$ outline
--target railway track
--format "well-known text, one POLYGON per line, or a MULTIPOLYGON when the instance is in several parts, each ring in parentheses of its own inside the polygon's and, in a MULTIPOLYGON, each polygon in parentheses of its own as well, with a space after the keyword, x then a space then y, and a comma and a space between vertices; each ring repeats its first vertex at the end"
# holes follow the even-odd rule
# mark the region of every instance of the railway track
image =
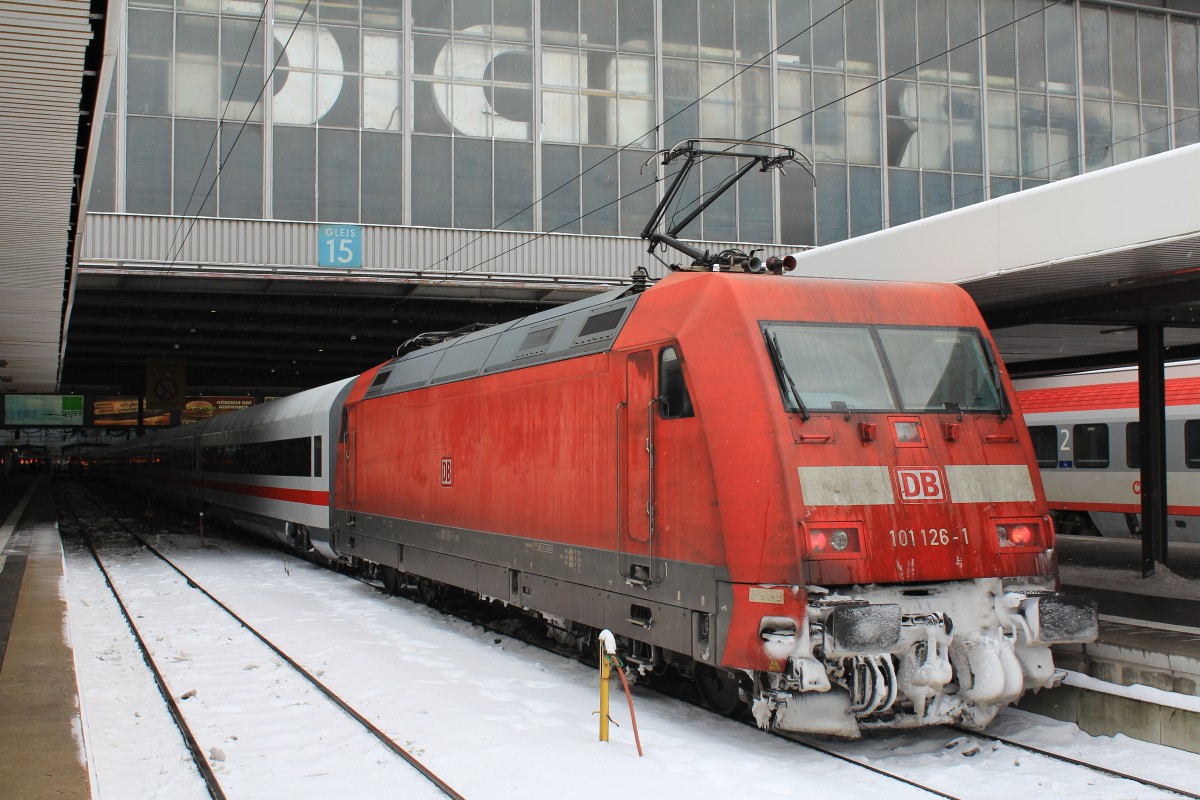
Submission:
MULTIPOLYGON (((1153 796, 1190 798, 1200 800, 1200 795, 1179 788, 1012 740, 994 734, 955 727, 910 732, 920 738, 937 739, 944 736, 944 730, 951 730, 958 734, 945 749, 953 749, 965 753, 982 753, 990 742, 1039 756, 1083 771, 1083 775, 1099 775, 1102 782, 1112 786, 1112 792, 1096 796, 1103 797, 1140 798, 1153 796), (1155 791, 1155 795, 1130 794, 1128 790, 1139 787, 1155 791)), ((782 738, 819 753, 920 791, 930 796, 953 800, 970 800, 977 795, 950 791, 921 780, 921 775, 889 770, 869 762, 869 758, 857 758, 849 753, 855 743, 802 735, 777 734, 782 738)), ((450 608, 444 610, 495 633, 520 639, 524 642, 556 653, 566 658, 579 659, 578 651, 538 636, 525 636, 511 626, 496 626, 486 615, 450 608)), ((650 690, 703 707, 703 703, 689 693, 651 681, 640 685, 650 690)), ((385 591, 380 583, 367 581, 377 589, 385 591)), ((748 725, 758 727, 748 717, 741 720, 748 725)), ((1094 777, 1088 783, 1096 782, 1094 777)))
MULTIPOLYGON (((1062 773, 1061 780, 1097 792, 1094 796, 1105 798, 1135 798, 1145 800, 1154 797, 1171 798, 1175 797, 1196 798, 1200 796, 1186 790, 1108 768, 1102 765, 1073 758, 991 734, 954 727, 950 727, 957 735, 948 742, 939 742, 945 734, 937 729, 915 732, 918 738, 927 742, 938 742, 938 746, 973 758, 989 750, 989 743, 1010 749, 1010 753, 1003 753, 996 749, 990 755, 1011 764, 1019 763, 1019 754, 1028 753, 1081 770, 1078 778, 1072 779, 1068 773, 1062 773)), ((893 771, 868 763, 871 757, 851 755, 856 748, 853 743, 839 743, 802 735, 784 735, 801 745, 925 791, 934 796, 956 800, 969 800, 980 795, 973 792, 953 793, 921 780, 921 774, 893 771)))
MULTIPOLYGON (((1105 787, 1083 796, 1134 798, 1173 797, 1200 798, 1189 791, 1113 770, 1102 765, 1089 763, 990 734, 964 730, 953 730, 955 735, 945 749, 964 755, 974 752, 1005 761, 1010 767, 1021 752, 1030 752, 1070 767, 1063 780, 1093 787, 1105 787), (1011 755, 996 750, 993 745, 1013 749, 1011 755)), ((857 747, 856 743, 825 740, 816 737, 788 736, 788 740, 813 751, 869 772, 884 779, 909 788, 902 796, 911 796, 911 790, 917 790, 920 796, 940 797, 952 800, 971 800, 980 796, 979 788, 948 784, 943 775, 940 780, 934 773, 943 772, 942 765, 932 768, 925 764, 908 767, 903 764, 904 756, 895 757, 901 762, 898 766, 893 759, 882 759, 857 747)), ((506 624, 496 625, 488 610, 473 615, 467 606, 451 602, 450 607, 439 605, 439 610, 492 631, 567 657, 578 657, 578 653, 567 647, 551 645, 544 637, 528 636, 506 624)), ((924 752, 942 750, 946 728, 904 734, 922 741, 924 752)), ((690 699, 686 695, 667 690, 661 693, 677 698, 690 699)), ((375 588, 384 591, 378 582, 366 581, 375 588)))
MULTIPOLYGON (((463 799, 462 795, 403 747, 222 602, 94 498, 77 488, 70 498, 58 503, 60 513, 69 508, 64 527, 73 529, 91 554, 127 625, 211 797, 220 800, 235 796, 259 796, 278 766, 270 757, 244 758, 237 771, 258 767, 268 773, 261 779, 226 773, 224 782, 219 774, 226 758, 222 749, 233 735, 222 738, 218 732, 237 729, 230 715, 253 713, 257 729, 320 731, 320 747, 303 747, 306 774, 319 774, 322 766, 311 762, 311 751, 327 749, 339 770, 358 769, 379 771, 382 785, 406 788, 406 796, 463 799), (215 639, 229 642, 226 656, 206 650, 202 656, 188 652, 188 632, 172 631, 155 624, 154 606, 162 602, 170 602, 175 620, 183 612, 198 630, 222 632, 215 639), (237 685, 237 692, 207 707, 197 708, 195 690, 182 686, 189 670, 172 669, 172 663, 184 662, 225 674, 228 685, 237 685), (119 534, 106 533, 104 542, 97 542, 92 527, 75 508, 85 498, 114 522, 119 534), (121 557, 122 543, 115 538, 155 556, 152 566, 145 559, 121 557), (252 708, 242 706, 248 696, 258 700, 252 708), (398 759, 409 778, 396 771, 398 759), (234 783, 234 792, 222 783, 234 783), (230 706, 223 713, 216 705, 230 706)), ((278 753, 286 761, 292 753, 278 753)))
POLYGON ((1094 763, 1078 759, 984 731, 971 731, 960 728, 953 728, 967 736, 990 741, 1056 761, 1077 766, 1118 779, 1130 781, 1148 788, 1156 789, 1175 796, 1200 800, 1200 794, 1177 787, 1161 783, 1094 763))

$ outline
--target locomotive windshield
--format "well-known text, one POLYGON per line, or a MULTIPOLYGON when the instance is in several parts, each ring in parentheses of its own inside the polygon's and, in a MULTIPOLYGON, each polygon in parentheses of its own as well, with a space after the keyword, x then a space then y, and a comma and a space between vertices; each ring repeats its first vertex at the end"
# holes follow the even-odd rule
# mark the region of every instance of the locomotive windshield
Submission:
POLYGON ((774 363, 786 409, 806 414, 810 410, 841 410, 842 403, 849 410, 927 412, 1002 412, 1001 395, 979 333, 972 329, 834 325, 773 322, 762 324, 768 350, 774 363))

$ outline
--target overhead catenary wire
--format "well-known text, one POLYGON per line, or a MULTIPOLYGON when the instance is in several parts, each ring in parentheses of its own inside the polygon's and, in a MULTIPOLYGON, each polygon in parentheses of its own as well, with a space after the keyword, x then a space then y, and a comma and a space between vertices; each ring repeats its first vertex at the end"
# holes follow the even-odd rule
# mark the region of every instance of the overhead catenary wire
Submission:
MULTIPOLYGON (((743 66, 735 73, 642 134, 582 171, 567 181, 490 228, 479 233, 475 238, 427 266, 431 270, 436 264, 446 261, 488 233, 498 230, 501 226, 531 209, 558 191, 577 181, 589 172, 629 148, 649 135, 658 131, 670 121, 726 85, 735 80, 748 70, 760 64, 780 49, 812 30, 816 25, 842 10, 855 0, 846 0, 804 29, 785 40, 752 62, 743 66)), ((178 237, 178 230, 183 227, 182 219, 168 248, 168 263, 162 272, 169 272, 177 261, 200 215, 199 210, 204 208, 225 166, 225 160, 218 159, 217 170, 195 215, 188 217, 187 213, 210 156, 219 136, 221 127, 225 120, 225 114, 232 100, 232 89, 219 122, 215 135, 207 153, 184 211, 184 219, 191 219, 174 255, 170 253, 178 237)), ((241 123, 233 142, 228 149, 231 154, 244 129, 270 83, 275 72, 312 0, 307 0, 277 57, 245 119, 241 123)), ((250 43, 238 72, 240 76, 254 42, 253 34, 250 43)), ((612 205, 606 204, 587 213, 594 213, 612 205)), ((266 11, 266 3, 259 17, 260 26, 266 11)), ((567 221, 567 225, 589 214, 585 214, 575 220, 567 221)))
MULTIPOLYGON (((245 118, 241 122, 233 140, 227 152, 232 153, 268 87, 270 86, 274 76, 300 24, 312 3, 312 0, 306 0, 295 21, 286 40, 280 48, 277 56, 245 118)), ((183 238, 175 255, 171 257, 168 250, 169 262, 162 272, 169 272, 174 266, 199 218, 199 212, 191 217, 183 238)), ((204 208, 215 187, 225 164, 219 159, 218 167, 200 204, 200 209, 204 208)), ((220 124, 216 133, 220 134, 220 124)))
MULTIPOLYGON (((953 210, 953 201, 972 195, 1001 184, 1030 177, 1058 166, 1076 161, 1098 152, 1110 149, 1118 145, 1138 140, 1153 133, 1170 128, 1180 123, 1200 117, 1200 113, 1195 113, 1121 139, 1105 143, 1092 150, 1082 152, 1076 155, 1037 167, 1016 175, 994 176, 993 180, 978 189, 953 195, 942 202, 919 206, 915 211, 901 215, 901 224, 921 218, 924 211, 944 207, 944 211, 953 210)), ((848 238, 864 233, 860 229, 848 233, 848 238)), ((870 225, 871 232, 879 228, 870 225)))
POLYGON ((988 36, 1015 25, 1038 14, 1042 14, 1057 6, 1073 0, 1055 0, 1028 13, 964 41, 936 54, 927 57, 911 65, 880 78, 842 96, 771 127, 748 138, 754 140, 773 132, 787 125, 800 120, 886 82, 943 57, 963 47, 980 42, 988 36))
MULTIPOLYGON (((846 8, 854 0, 846 0, 806 28, 777 45, 755 61, 744 66, 732 75, 648 130, 640 136, 617 149, 488 230, 482 231, 469 241, 427 267, 431 269, 437 264, 448 260, 486 235, 544 201, 555 193, 579 180, 589 172, 651 134, 664 129, 667 123, 741 75, 747 70, 761 63, 783 47, 812 30, 818 24, 846 8)), ((1066 2, 1068 0, 1056 0, 1030 12, 950 47, 945 50, 858 88, 838 98, 775 125, 748 138, 757 139, 827 108, 964 47, 978 42, 989 36, 1066 2)), ((481 267, 499 258, 586 218, 656 185, 657 180, 623 194, 608 202, 586 211, 548 230, 535 234, 529 239, 435 281, 433 285, 445 283, 481 267)), ((271 81, 299 25, 311 4, 311 0, 307 0, 291 30, 246 117, 242 122, 228 152, 232 152, 271 81)), ((231 91, 212 143, 188 202, 189 207, 216 142, 232 99, 231 91)), ((393 312, 411 298, 405 296, 390 304, 367 313, 350 324, 355 325, 382 313, 393 312)), ((191 219, 178 249, 164 269, 164 274, 172 268, 182 253, 185 244, 199 217, 198 211, 191 219)), ((205 207, 225 165, 224 160, 218 159, 217 171, 209 185, 199 208, 205 207)), ((1106 144, 1105 148, 1154 132, 1148 130, 1136 136, 1106 144)), ((1002 176, 983 187, 988 188, 1003 181, 1012 180, 1013 176, 1002 176)), ((239 70, 240 75, 255 41, 252 35, 250 46, 239 70)), ((1050 168, 1061 161, 1032 170, 1036 172, 1050 168)), ((1175 124, 1184 120, 1176 120, 1155 130, 1175 124)), ((260 26, 264 17, 265 9, 259 18, 260 26)), ((919 210, 923 211, 930 206, 922 206, 919 210)), ((962 195, 955 195, 950 202, 962 195)))
MULTIPOLYGON (((913 64, 878 79, 825 104, 816 107, 747 138, 752 140, 758 139, 787 125, 804 119, 824 109, 845 101, 853 96, 950 54, 963 47, 976 43, 993 34, 1014 26, 1023 21, 1069 1, 1070 0, 1055 0, 1032 11, 923 59, 913 64)), ((433 282, 432 286, 445 283, 472 271, 516 250, 529 245, 554 232, 599 211, 603 210, 656 184, 650 183, 621 195, 614 200, 588 211, 549 230, 538 233, 527 240, 433 282)), ((406 296, 382 308, 368 313, 351 323, 356 325, 379 314, 392 312, 408 300, 406 296)), ((830 16, 848 5, 852 0, 847 1, 797 35, 802 35, 830 16)), ((480 234, 469 242, 451 253, 451 256, 478 240, 484 234, 480 234)), ((585 170, 563 185, 569 185, 588 171, 585 170)), ((785 42, 773 49, 772 53, 788 43, 785 42)), ((448 256, 434 263, 439 263, 449 258, 448 256)), ((551 192, 541 198, 543 200, 554 192, 551 192)), ((552 191, 558 191, 561 186, 552 191)))
MULTIPOLYGON (((254 46, 256 37, 263 24, 268 5, 263 1, 263 7, 256 21, 254 30, 249 37, 247 47, 230 88, 228 97, 217 121, 213 136, 198 172, 181 216, 186 219, 212 154, 218 143, 222 126, 226 120, 226 116, 233 102, 233 97, 254 46)), ((181 218, 166 252, 169 257, 184 224, 181 218)), ((197 217, 206 204, 211 193, 211 189, 195 213, 197 217)), ((252 115, 259 102, 257 99, 251 108, 247 119, 252 115)), ((218 156, 217 171, 218 176, 223 166, 218 156)), ((181 252, 183 244, 179 245, 181 252)))
MULTIPOLYGON (((644 139, 649 135, 665 129, 666 124, 762 62, 792 42, 810 32, 818 25, 848 7, 855 0, 846 0, 802 30, 781 42, 754 61, 743 66, 733 74, 649 129, 566 181, 490 228, 479 232, 472 238, 449 253, 428 264, 424 269, 430 270, 473 245, 489 233, 499 230, 505 224, 532 209, 559 191, 577 182, 585 175, 644 139)), ((509 249, 498 255, 503 255, 584 219, 652 186, 657 182, 657 178, 651 182, 620 196, 615 200, 589 210, 546 231, 541 232, 529 241, 509 249)), ((407 296, 387 306, 370 312, 352 322, 351 326, 357 325, 381 313, 391 312, 408 300, 407 296)), ((431 285, 438 285, 473 270, 499 256, 493 257, 474 265, 445 278, 433 281, 431 285)))
POLYGON ((431 268, 438 263, 445 261, 476 242, 484 235, 497 230, 503 225, 535 207, 560 190, 579 180, 588 173, 652 134, 664 128, 666 124, 762 62, 798 38, 810 32, 814 27, 847 7, 855 0, 846 0, 805 28, 769 50, 754 61, 741 67, 736 72, 640 135, 566 181, 489 229, 482 231, 473 239, 427 267, 431 268))

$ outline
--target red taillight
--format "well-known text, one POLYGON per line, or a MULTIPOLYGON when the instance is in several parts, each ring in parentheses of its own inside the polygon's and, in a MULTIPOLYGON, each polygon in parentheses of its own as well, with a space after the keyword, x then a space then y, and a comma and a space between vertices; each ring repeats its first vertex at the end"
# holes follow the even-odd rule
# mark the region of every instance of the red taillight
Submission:
POLYGON ((995 525, 998 542, 1002 549, 1027 549, 1035 550, 1043 548, 1042 523, 1038 520, 996 520, 995 525))
POLYGON ((861 529, 857 523, 851 524, 821 523, 820 526, 807 527, 808 556, 815 559, 857 558, 862 556, 861 529))

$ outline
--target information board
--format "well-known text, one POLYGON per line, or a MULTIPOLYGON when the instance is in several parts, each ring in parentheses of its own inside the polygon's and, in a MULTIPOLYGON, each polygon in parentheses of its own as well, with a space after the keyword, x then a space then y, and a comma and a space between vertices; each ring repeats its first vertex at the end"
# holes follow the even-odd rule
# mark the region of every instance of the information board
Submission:
POLYGON ((6 425, 37 426, 81 426, 83 422, 84 400, 83 395, 25 395, 11 394, 4 397, 4 421, 6 425))

